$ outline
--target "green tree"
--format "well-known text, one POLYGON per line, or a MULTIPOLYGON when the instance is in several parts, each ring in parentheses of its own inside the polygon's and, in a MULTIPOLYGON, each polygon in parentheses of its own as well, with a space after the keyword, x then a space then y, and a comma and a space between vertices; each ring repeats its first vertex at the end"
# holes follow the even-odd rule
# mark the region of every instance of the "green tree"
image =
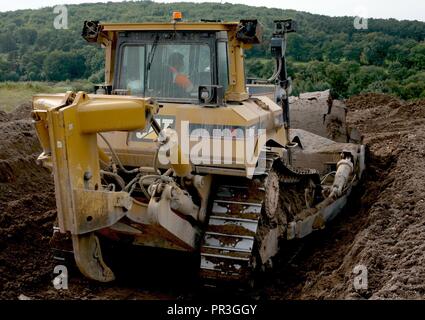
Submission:
POLYGON ((7 33, 2 33, 4 34, 0 34, 0 53, 7 53, 17 49, 16 41, 15 40, 12 35, 11 35, 7 33))
POLYGON ((351 74, 349 81, 348 95, 354 95, 362 92, 369 87, 369 85, 375 82, 382 81, 386 80, 388 77, 387 72, 385 68, 374 66, 361 66, 358 71, 358 72, 351 74))
POLYGON ((48 80, 52 80, 59 81, 77 79, 83 75, 85 70, 84 57, 77 53, 54 51, 44 60, 43 70, 48 80))
POLYGON ((36 42, 37 36, 37 31, 33 29, 29 28, 19 28, 16 33, 16 37, 19 43, 25 45, 32 45, 36 42))
POLYGON ((414 68, 418 70, 425 70, 425 42, 422 42, 411 49, 411 52, 408 58, 414 68))
POLYGON ((375 65, 379 66, 383 65, 387 56, 389 47, 394 43, 392 38, 384 34, 378 33, 374 33, 367 35, 365 40, 367 44, 365 46, 362 53, 362 59, 365 64, 375 65))

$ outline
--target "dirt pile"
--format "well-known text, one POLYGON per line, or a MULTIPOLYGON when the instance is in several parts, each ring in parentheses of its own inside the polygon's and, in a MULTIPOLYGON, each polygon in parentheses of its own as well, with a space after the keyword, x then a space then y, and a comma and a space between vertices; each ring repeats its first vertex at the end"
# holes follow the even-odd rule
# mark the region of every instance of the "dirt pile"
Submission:
POLYGON ((389 95, 377 93, 366 93, 366 94, 355 96, 351 98, 347 101, 350 111, 357 110, 361 110, 368 109, 376 107, 389 107, 395 108, 399 107, 402 102, 395 97, 389 95))
MULTIPOLYGON (((406 298, 421 299, 425 298, 425 223, 425 165, 423 160, 425 155, 425 99, 409 103, 399 103, 397 107, 394 101, 380 107, 376 107, 373 98, 370 102, 371 109, 375 109, 376 116, 367 120, 363 120, 358 109, 352 114, 351 121, 353 125, 359 126, 365 136, 365 142, 369 145, 372 156, 380 160, 386 159, 389 165, 383 174, 386 179, 374 182, 379 188, 371 192, 366 188, 365 192, 366 198, 376 198, 367 212, 367 221, 363 229, 356 237, 349 251, 340 267, 340 271, 344 273, 347 289, 341 291, 338 297, 359 296, 375 299, 380 298, 406 298), (355 293, 348 284, 352 278, 352 270, 355 263, 367 266, 369 274, 369 291, 355 293)), ((348 107, 353 107, 348 100, 348 107)))
POLYGON ((300 251, 295 254, 290 263, 283 262, 278 275, 279 281, 266 290, 269 297, 279 299, 348 299, 352 298, 381 299, 393 298, 400 299, 425 299, 425 165, 423 161, 425 154, 425 99, 408 103, 378 93, 354 97, 347 101, 350 127, 358 127, 364 137, 364 141, 369 147, 369 166, 366 173, 366 180, 353 198, 349 207, 324 231, 314 235, 302 243, 300 251), (353 272, 356 265, 365 265, 368 272, 368 289, 356 291, 353 286, 355 276, 353 272))
POLYGON ((36 164, 36 158, 41 150, 30 117, 30 104, 18 107, 13 113, 0 113, 0 298, 9 298, 16 299, 19 294, 28 289, 36 288, 51 275, 51 260, 48 248, 49 236, 52 231, 55 204, 51 174, 45 169, 36 164))

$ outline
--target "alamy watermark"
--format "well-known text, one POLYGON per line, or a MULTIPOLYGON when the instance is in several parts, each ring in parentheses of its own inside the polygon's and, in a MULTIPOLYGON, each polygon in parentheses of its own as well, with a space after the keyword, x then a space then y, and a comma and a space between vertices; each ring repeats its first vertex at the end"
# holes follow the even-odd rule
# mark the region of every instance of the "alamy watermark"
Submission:
POLYGON ((54 7, 53 12, 54 13, 58 15, 54 18, 53 25, 55 29, 68 29, 68 10, 66 6, 64 5, 58 5, 54 7))
MULTIPOLYGON (((266 166, 266 158, 262 156, 262 147, 266 145, 267 140, 266 133, 266 129, 259 128, 256 126, 249 127, 229 126, 218 127, 213 125, 201 124, 192 125, 187 121, 180 121, 180 134, 169 126, 163 131, 165 135, 159 147, 158 160, 160 164, 166 166, 172 164, 187 164, 191 163, 195 165, 242 164, 256 170, 264 170, 266 166)), ((147 140, 151 132, 136 132, 133 138, 137 141, 147 140)))
POLYGON ((59 290, 68 289, 68 270, 66 266, 62 265, 56 265, 54 269, 53 273, 58 275, 53 279, 52 283, 55 289, 59 290))
POLYGON ((355 10, 354 28, 358 30, 367 30, 368 28, 368 17, 367 19, 368 14, 368 10, 364 7, 357 7, 355 10))
POLYGON ((368 288, 368 270, 366 266, 361 264, 360 265, 356 265, 353 270, 353 274, 355 275, 353 283, 353 286, 355 290, 367 290, 368 288))

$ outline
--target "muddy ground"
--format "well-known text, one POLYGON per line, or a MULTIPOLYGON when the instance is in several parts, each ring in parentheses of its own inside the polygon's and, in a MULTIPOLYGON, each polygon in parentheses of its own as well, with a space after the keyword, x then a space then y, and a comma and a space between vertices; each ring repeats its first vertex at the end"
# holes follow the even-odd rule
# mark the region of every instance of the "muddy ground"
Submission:
MULTIPOLYGON (((425 299, 425 176, 425 100, 407 103, 381 94, 368 94, 351 98, 347 101, 350 126, 359 128, 370 151, 365 181, 352 198, 350 206, 325 229, 301 241, 291 243, 275 261, 275 267, 250 295, 265 299, 425 299), (366 266, 368 271, 368 289, 356 291, 353 287, 353 268, 360 264, 366 266)), ((18 296, 39 299, 184 299, 206 294, 216 296, 223 293, 216 289, 207 290, 196 287, 196 279, 181 276, 192 271, 186 265, 178 269, 175 264, 183 259, 177 257, 147 253, 150 258, 144 262, 145 266, 156 260, 157 265, 129 275, 111 284, 99 284, 88 281, 76 272, 71 270, 68 290, 56 291, 51 282, 54 265, 49 248, 49 241, 55 216, 55 203, 51 173, 36 164, 40 148, 30 120, 30 105, 22 105, 9 114, 0 111, 0 299, 18 299, 18 296)))

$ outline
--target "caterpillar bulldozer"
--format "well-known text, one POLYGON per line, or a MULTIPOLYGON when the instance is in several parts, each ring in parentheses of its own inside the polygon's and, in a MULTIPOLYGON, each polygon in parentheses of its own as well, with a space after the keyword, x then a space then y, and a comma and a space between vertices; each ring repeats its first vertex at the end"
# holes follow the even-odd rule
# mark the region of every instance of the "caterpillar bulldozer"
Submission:
POLYGON ((287 76, 285 51, 288 34, 295 31, 296 23, 291 20, 275 20, 275 29, 271 41, 271 54, 277 63, 274 73, 266 80, 246 80, 243 52, 261 41, 262 27, 257 20, 185 22, 177 12, 171 22, 116 24, 85 21, 82 35, 89 43, 99 45, 105 49, 105 83, 95 86, 94 93, 72 92, 61 94, 43 94, 34 96, 32 116, 43 151, 38 160, 53 171, 58 221, 52 240, 56 250, 64 249, 58 243, 65 237, 73 243, 69 248, 81 273, 91 279, 103 282, 114 281, 114 273, 105 261, 100 239, 130 242, 133 246, 153 247, 193 253, 199 256, 199 278, 211 281, 246 281, 270 262, 289 240, 305 237, 314 231, 321 229, 342 210, 353 187, 360 181, 365 165, 365 147, 358 138, 358 134, 345 125, 346 109, 342 103, 332 100, 329 91, 290 97, 291 81, 287 76))

